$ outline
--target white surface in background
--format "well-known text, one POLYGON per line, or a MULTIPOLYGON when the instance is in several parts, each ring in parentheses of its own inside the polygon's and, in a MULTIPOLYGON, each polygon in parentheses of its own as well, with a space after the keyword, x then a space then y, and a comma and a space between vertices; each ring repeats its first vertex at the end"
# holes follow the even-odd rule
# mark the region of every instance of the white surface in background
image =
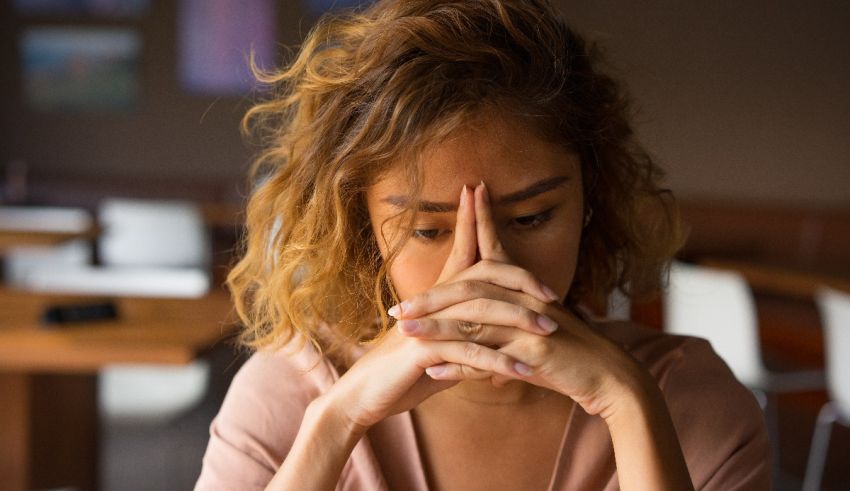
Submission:
POLYGON ((34 291, 46 293, 62 293, 86 295, 99 295, 141 297, 165 297, 198 298, 206 294, 210 287, 210 276, 205 270, 198 268, 121 267, 100 267, 82 266, 58 269, 38 268, 29 271, 17 279, 18 286, 34 291))
POLYGON ((167 422, 185 410, 198 404, 204 396, 210 368, 208 363, 197 361, 188 365, 179 367, 143 365, 113 365, 107 370, 102 371, 98 379, 99 393, 99 408, 102 414, 108 414, 113 422, 167 422))
POLYGON ((0 230, 63 233, 84 233, 92 227, 93 221, 91 214, 84 209, 55 207, 5 206, 0 206, 0 230))
POLYGON ((86 240, 77 239, 68 241, 54 246, 28 246, 12 247, 3 252, 3 281, 8 285, 20 288, 26 288, 28 275, 34 271, 50 271, 58 276, 64 270, 71 268, 79 268, 91 264, 93 260, 92 245, 86 240))

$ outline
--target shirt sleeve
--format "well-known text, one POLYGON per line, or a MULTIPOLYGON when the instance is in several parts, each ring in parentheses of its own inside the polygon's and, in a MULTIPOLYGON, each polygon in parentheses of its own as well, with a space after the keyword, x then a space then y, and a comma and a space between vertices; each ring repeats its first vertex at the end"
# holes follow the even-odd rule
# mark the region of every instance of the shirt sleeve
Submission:
POLYGON ((294 440, 307 406, 318 394, 318 389, 313 382, 311 374, 300 371, 287 361, 285 355, 259 353, 252 356, 240 370, 234 378, 218 414, 210 425, 210 438, 203 460, 201 473, 195 487, 197 491, 210 490, 245 490, 264 489, 288 453, 294 440))
POLYGON ((695 488, 704 491, 770 490, 770 447, 763 413, 750 390, 739 383, 725 363, 715 353, 707 341, 689 337, 671 356, 667 370, 660 381, 695 488))

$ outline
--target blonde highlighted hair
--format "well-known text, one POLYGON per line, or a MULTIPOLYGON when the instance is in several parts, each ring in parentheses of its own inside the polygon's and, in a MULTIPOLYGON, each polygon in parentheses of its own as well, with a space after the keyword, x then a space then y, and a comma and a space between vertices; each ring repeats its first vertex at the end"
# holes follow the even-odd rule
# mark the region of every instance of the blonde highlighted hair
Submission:
POLYGON ((668 260, 682 242, 672 195, 658 185, 662 172, 632 136, 627 98, 619 85, 599 70, 599 53, 565 25, 547 0, 383 0, 366 9, 320 19, 293 60, 281 70, 258 75, 271 88, 266 98, 247 111, 242 127, 263 146, 251 172, 256 185, 247 207, 244 253, 226 280, 245 326, 240 341, 253 348, 281 345, 297 333, 331 355, 339 346, 320 335, 320 326, 329 325, 338 340, 360 342, 371 340, 387 328, 386 306, 396 300, 386 271, 391 258, 382 258, 370 226, 364 191, 393 165, 407 165, 414 190, 421 190, 417 156, 430 144, 472 119, 486 107, 496 107, 528 122, 544 137, 576 151, 581 160, 586 205, 594 212, 583 234, 576 274, 567 302, 598 301, 618 287, 633 297, 657 289, 668 260))

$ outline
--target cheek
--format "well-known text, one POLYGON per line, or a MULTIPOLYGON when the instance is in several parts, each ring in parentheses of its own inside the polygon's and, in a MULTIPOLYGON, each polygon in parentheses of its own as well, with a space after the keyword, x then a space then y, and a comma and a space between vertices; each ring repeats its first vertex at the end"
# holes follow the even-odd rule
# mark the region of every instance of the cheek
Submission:
POLYGON ((581 234, 581 228, 568 223, 548 233, 544 233, 529 242, 525 241, 516 244, 512 247, 504 244, 509 253, 519 266, 531 272, 545 284, 554 290, 562 299, 566 297, 573 280, 577 265, 577 260, 581 234))
POLYGON ((390 269, 390 275, 399 297, 403 300, 408 299, 432 287, 438 279, 444 265, 449 252, 449 248, 431 248, 427 251, 422 251, 418 244, 411 241, 404 248, 397 257, 390 269))

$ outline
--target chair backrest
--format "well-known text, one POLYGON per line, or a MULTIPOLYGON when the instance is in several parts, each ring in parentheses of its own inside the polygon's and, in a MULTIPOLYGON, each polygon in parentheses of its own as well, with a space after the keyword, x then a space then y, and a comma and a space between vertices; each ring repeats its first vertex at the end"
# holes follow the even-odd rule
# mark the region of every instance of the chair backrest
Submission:
POLYGON ((718 270, 678 262, 671 265, 669 285, 664 295, 664 321, 665 331, 675 334, 690 335, 707 339, 717 353, 727 364, 736 376, 744 385, 756 388, 766 372, 762 362, 755 304, 751 291, 744 278, 735 272, 718 270))
POLYGON ((103 201, 99 208, 99 221, 103 231, 98 242, 100 261, 107 266, 154 266, 177 267, 207 267, 211 260, 210 241, 202 215, 198 207, 189 202, 138 200, 111 198, 103 201))
POLYGON ((615 288, 610 294, 607 302, 606 317, 611 320, 627 320, 631 319, 631 300, 625 293, 618 288, 615 288))
POLYGON ((846 417, 850 417, 850 294, 827 288, 822 288, 816 294, 816 301, 818 305, 824 331, 825 358, 827 381, 827 387, 831 398, 838 406, 840 411, 846 417))

